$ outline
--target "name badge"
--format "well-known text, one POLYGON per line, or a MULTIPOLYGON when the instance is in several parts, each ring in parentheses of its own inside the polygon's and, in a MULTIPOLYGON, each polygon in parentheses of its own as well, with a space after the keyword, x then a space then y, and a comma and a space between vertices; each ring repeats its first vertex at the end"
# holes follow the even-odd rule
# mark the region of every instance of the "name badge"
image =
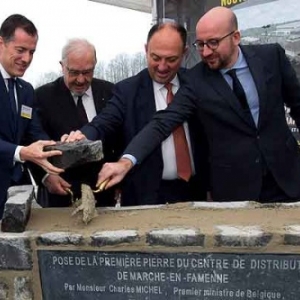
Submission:
POLYGON ((33 118, 32 117, 32 108, 28 106, 24 105, 22 105, 21 108, 21 117, 29 119, 33 118))

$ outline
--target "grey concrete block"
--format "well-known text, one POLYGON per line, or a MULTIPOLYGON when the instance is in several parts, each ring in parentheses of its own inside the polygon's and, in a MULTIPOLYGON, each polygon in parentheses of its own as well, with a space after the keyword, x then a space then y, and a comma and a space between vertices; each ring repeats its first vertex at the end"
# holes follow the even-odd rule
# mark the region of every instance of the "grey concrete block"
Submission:
POLYGON ((8 193, 8 199, 5 205, 5 207, 1 225, 1 230, 4 232, 24 232, 31 213, 31 206, 34 195, 34 189, 32 185, 25 185, 21 186, 14 186, 9 188, 8 193))
POLYGON ((7 283, 5 282, 3 278, 0 278, 0 300, 9 300, 9 288, 7 283))
POLYGON ((286 232, 284 235, 284 242, 282 242, 286 245, 300 246, 300 225, 290 225, 292 226, 288 226, 285 228, 286 232))
POLYGON ((32 251, 29 238, 26 234, 18 234, 0 233, 0 270, 31 270, 33 262, 32 261, 32 251))
POLYGON ((125 243, 131 243, 139 240, 139 236, 136 230, 118 230, 116 231, 106 231, 98 232, 92 235, 91 238, 92 239, 91 244, 93 246, 99 247, 109 245, 115 245, 125 243))
POLYGON ((46 233, 41 235, 36 238, 36 241, 37 245, 44 245, 48 246, 55 245, 82 245, 83 243, 83 236, 80 234, 76 234, 68 232, 49 232, 51 233, 46 233))
POLYGON ((32 283, 29 277, 23 277, 19 276, 21 277, 16 277, 14 280, 14 300, 32 300, 34 299, 32 287, 32 283))
POLYGON ((192 203, 192 207, 196 208, 215 209, 237 209, 246 208, 250 206, 252 202, 248 201, 244 201, 230 202, 213 202, 205 201, 201 201, 199 202, 194 202, 192 203))
POLYGON ((187 228, 165 228, 167 229, 155 230, 150 231, 147 235, 146 241, 151 245, 157 245, 177 247, 194 246, 199 246, 203 247, 204 243, 204 235, 199 233, 197 230, 191 228, 185 229, 187 228))
POLYGON ((103 152, 102 143, 100 140, 96 141, 84 140, 70 143, 64 143, 58 142, 56 145, 44 147, 44 151, 54 150, 58 150, 62 151, 62 155, 55 156, 48 158, 51 163, 56 166, 64 169, 77 166, 91 162, 100 161, 103 157, 103 152))
POLYGON ((231 226, 223 225, 221 226, 216 226, 216 229, 220 232, 215 237, 215 246, 218 247, 222 246, 233 247, 260 247, 265 246, 271 241, 272 235, 268 233, 262 231, 259 226, 231 226))

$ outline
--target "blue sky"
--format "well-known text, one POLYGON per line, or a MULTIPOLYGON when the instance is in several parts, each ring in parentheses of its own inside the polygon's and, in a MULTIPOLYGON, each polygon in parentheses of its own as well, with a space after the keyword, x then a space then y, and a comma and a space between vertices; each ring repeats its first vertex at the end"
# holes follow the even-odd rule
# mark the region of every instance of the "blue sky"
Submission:
POLYGON ((107 61, 113 58, 119 53, 125 53, 132 54, 140 51, 144 51, 144 46, 147 34, 151 26, 151 14, 143 13, 84 0, 0 0, 0 22, 13 13, 20 13, 32 20, 38 29, 39 33, 39 40, 37 50, 32 63, 23 78, 34 83, 40 74, 51 71, 59 72, 60 68, 59 61, 62 47, 69 38, 78 37, 82 37, 87 39, 96 46, 97 52, 98 60, 107 61))

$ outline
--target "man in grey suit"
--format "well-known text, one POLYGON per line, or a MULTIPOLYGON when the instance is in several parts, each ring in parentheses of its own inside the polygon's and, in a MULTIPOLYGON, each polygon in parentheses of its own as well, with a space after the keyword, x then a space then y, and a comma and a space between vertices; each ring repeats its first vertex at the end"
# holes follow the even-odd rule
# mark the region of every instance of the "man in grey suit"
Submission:
MULTIPOLYGON (((123 153, 135 156, 139 164, 170 133, 173 128, 192 116, 196 115, 199 121, 203 123, 209 140, 211 188, 212 198, 217 201, 234 201, 251 199, 263 202, 288 201, 300 199, 300 158, 298 145, 286 122, 284 104, 290 108, 290 114, 300 128, 300 87, 295 73, 282 48, 277 44, 240 46, 240 33, 238 29, 236 16, 231 10, 223 7, 216 7, 206 13, 197 23, 195 45, 199 51, 202 61, 189 72, 187 84, 182 87, 167 110, 157 113, 152 121, 130 144, 123 153)), ((133 161, 123 157, 118 163, 105 165, 99 175, 98 183, 110 178, 107 188, 120 181, 133 166, 133 161)))

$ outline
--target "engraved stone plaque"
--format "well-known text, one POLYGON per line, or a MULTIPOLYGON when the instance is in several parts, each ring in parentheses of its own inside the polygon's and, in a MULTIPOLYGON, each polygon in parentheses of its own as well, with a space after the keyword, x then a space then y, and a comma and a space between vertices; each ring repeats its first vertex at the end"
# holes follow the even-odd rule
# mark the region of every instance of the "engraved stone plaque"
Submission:
POLYGON ((69 299, 76 300, 94 299, 117 300, 202 300, 238 300, 242 299, 255 300, 298 300, 300 293, 300 256, 293 254, 255 254, 241 253, 237 254, 225 253, 158 253, 116 252, 82 251, 58 251, 38 250, 38 256, 43 296, 43 300, 51 300, 56 299, 65 300, 69 299))

